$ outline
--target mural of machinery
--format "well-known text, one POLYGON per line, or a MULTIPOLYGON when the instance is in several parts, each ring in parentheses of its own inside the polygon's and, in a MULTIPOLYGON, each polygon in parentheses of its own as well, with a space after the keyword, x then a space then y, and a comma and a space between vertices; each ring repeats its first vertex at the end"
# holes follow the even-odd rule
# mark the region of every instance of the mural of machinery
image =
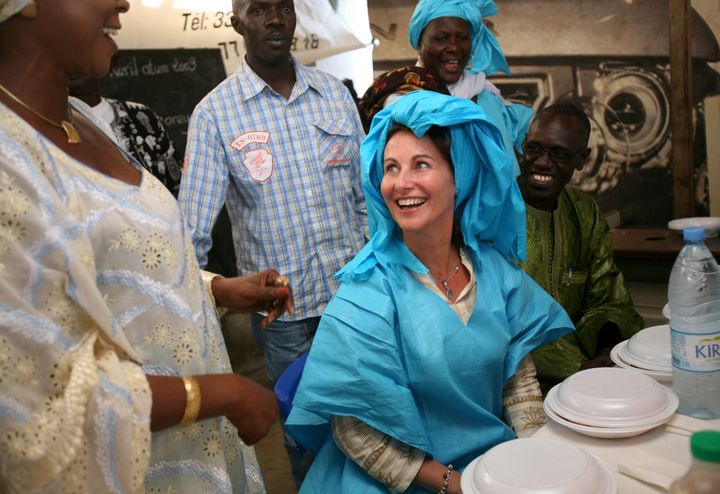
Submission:
POLYGON ((578 174, 575 184, 584 191, 602 193, 616 188, 622 174, 638 168, 660 168, 667 169, 670 165, 669 110, 667 66, 655 65, 647 67, 602 62, 598 65, 592 85, 592 96, 585 102, 594 128, 592 146, 594 160, 578 174))
MULTIPOLYGON (((672 218, 672 193, 670 119, 670 77, 668 61, 648 61, 589 59, 574 61, 564 59, 526 60, 513 63, 513 76, 493 79, 508 99, 525 103, 537 110, 557 101, 572 101, 582 105, 591 119, 590 159, 583 169, 575 174, 572 185, 594 196, 604 210, 619 210, 625 224, 661 224, 672 218), (646 200, 638 201, 638 191, 653 191, 646 200)), ((718 88, 718 75, 705 64, 697 63, 694 76, 695 84, 696 163, 698 167, 698 213, 707 208, 706 174, 702 101, 709 88, 718 88)))
POLYGON ((600 193, 617 188, 620 175, 633 169, 670 168, 669 93, 669 66, 661 64, 634 65, 623 62, 569 63, 555 62, 554 67, 515 65, 514 76, 506 78, 496 78, 495 83, 501 88, 506 98, 525 103, 539 110, 557 100, 573 101, 583 106, 591 119, 592 133, 590 145, 592 149, 592 158, 582 171, 576 173, 574 183, 578 188, 591 193, 600 193), (570 88, 559 87, 561 78, 555 73, 563 70, 572 72, 574 87, 570 88), (528 71, 535 74, 530 77, 522 73, 528 71))
MULTIPOLYGON (((538 48, 538 40, 502 33, 517 33, 528 27, 524 25, 529 10, 537 9, 539 2, 520 0, 501 4, 501 13, 492 21, 513 69, 513 75, 495 81, 506 96, 540 109, 556 101, 573 101, 582 105, 591 119, 592 129, 590 145, 592 152, 590 162, 574 176, 573 185, 593 196, 604 211, 618 210, 624 224, 644 225, 663 224, 673 217, 670 116, 669 24, 666 9, 649 0, 631 3, 603 0, 592 2, 575 2, 568 0, 542 2, 543 8, 534 14, 549 19, 566 18, 570 25, 559 38, 549 38, 542 44, 543 55, 538 48), (526 89, 517 86, 516 80, 524 82, 526 89)), ((720 87, 720 75, 707 64, 720 58, 718 40, 704 20, 694 12, 693 23, 693 83, 697 214, 708 213, 707 174, 703 100, 706 96, 717 93, 720 87)), ((540 20, 536 25, 547 26, 540 20)))

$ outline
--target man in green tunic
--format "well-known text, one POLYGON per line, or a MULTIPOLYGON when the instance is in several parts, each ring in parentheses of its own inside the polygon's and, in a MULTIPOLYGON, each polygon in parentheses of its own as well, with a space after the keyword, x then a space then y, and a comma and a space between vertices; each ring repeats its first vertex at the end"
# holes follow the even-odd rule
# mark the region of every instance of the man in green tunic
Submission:
POLYGON ((643 320, 634 309, 632 300, 624 285, 623 275, 614 262, 610 229, 596 202, 587 195, 566 186, 576 170, 580 170, 589 157, 588 143, 590 128, 588 117, 576 105, 556 104, 541 111, 531 125, 524 144, 524 156, 518 181, 527 209, 527 253, 526 272, 564 307, 576 326, 576 332, 559 339, 533 352, 539 379, 544 392, 576 371, 587 368, 614 365, 608 355, 615 344, 629 337, 643 327, 643 320))

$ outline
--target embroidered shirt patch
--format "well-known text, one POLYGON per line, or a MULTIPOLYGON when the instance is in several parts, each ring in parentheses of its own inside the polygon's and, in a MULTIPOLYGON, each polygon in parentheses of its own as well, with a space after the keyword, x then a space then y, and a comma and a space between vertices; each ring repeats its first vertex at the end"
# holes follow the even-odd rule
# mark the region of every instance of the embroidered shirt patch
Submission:
POLYGON ((343 144, 339 143, 334 145, 326 155, 324 160, 327 166, 348 165, 351 161, 351 159, 347 152, 346 148, 343 144))
POLYGON ((250 144, 267 144, 269 141, 270 133, 265 131, 251 131, 242 134, 235 139, 230 145, 235 149, 241 151, 250 144))
POLYGON ((261 148, 248 151, 244 155, 242 162, 252 179, 259 182, 267 181, 271 177, 273 170, 273 155, 266 149, 261 148))

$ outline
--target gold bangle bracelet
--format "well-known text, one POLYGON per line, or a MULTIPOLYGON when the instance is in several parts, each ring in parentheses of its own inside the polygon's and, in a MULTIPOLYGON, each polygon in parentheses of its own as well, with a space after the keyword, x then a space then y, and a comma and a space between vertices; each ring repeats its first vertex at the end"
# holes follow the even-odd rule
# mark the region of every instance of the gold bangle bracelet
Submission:
POLYGON ((180 427, 184 427, 196 422, 199 414, 201 403, 201 396, 199 384, 197 382, 192 376, 183 376, 182 378, 186 392, 186 404, 184 414, 179 424, 180 427))

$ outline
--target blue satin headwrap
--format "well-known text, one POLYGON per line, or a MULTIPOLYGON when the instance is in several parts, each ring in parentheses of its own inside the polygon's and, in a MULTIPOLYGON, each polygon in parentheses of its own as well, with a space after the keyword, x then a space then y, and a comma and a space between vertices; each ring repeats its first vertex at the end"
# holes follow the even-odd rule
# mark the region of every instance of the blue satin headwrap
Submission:
POLYGON ((472 33, 472 54, 466 70, 472 73, 483 72, 488 76, 498 72, 510 74, 510 70, 497 40, 490 30, 483 24, 482 19, 496 14, 498 10, 493 0, 421 0, 416 7, 408 27, 409 42, 413 48, 418 49, 421 35, 426 26, 433 20, 442 17, 456 17, 464 19, 470 26, 472 33))
POLYGON ((340 280, 363 279, 377 263, 394 272, 402 266, 419 273, 426 273, 426 269, 401 240, 401 233, 390 213, 380 192, 380 185, 383 175, 383 157, 388 131, 394 124, 401 124, 421 138, 432 125, 448 129, 451 140, 451 155, 455 176, 456 198, 454 215, 467 248, 476 254, 480 242, 488 242, 509 260, 524 260, 526 243, 525 206, 513 172, 513 163, 503 149, 500 133, 481 107, 470 101, 430 91, 416 91, 407 94, 375 116, 369 134, 361 146, 362 183, 369 215, 371 239, 355 258, 337 274, 340 280))

